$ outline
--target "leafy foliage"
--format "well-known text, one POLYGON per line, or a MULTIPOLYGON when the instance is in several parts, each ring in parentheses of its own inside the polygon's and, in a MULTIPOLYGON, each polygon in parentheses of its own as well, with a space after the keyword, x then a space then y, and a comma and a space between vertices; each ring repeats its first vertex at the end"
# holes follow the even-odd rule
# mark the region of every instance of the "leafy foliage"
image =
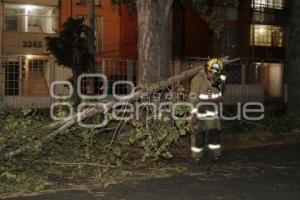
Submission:
POLYGON ((223 30, 224 29, 220 26, 216 24, 216 15, 214 10, 213 9, 212 4, 230 7, 237 7, 239 3, 239 1, 237 0, 216 0, 212 1, 202 0, 192 0, 191 2, 192 6, 199 16, 204 19, 204 20, 207 24, 209 28, 214 34, 215 38, 219 39, 223 30))
POLYGON ((266 116, 264 120, 262 122, 265 126, 267 130, 277 135, 290 132, 294 130, 299 130, 300 128, 300 116, 295 116, 289 117, 291 116, 286 116, 287 112, 287 105, 283 103, 270 103, 266 105, 266 116))
POLYGON ((34 148, 31 150, 38 152, 40 147, 39 143, 37 139, 41 133, 36 131, 40 127, 51 120, 44 116, 48 116, 43 111, 39 111, 26 108, 24 108, 20 110, 12 109, 0 109, 0 133, 1 131, 0 140, 0 152, 9 151, 25 143, 31 143, 29 142, 35 143, 34 148), (37 133, 33 135, 32 132, 37 133), (43 115, 39 114, 43 112, 43 115))
MULTIPOLYGON (((30 143, 31 145, 29 149, 21 155, 8 161, 0 160, 0 194, 20 192, 18 193, 36 192, 54 187, 58 184, 76 181, 83 181, 87 179, 92 182, 107 184, 113 178, 120 177, 120 173, 116 176, 103 178, 104 174, 106 176, 111 173, 110 166, 120 166, 125 162, 136 162, 141 158, 145 161, 151 158, 157 158, 161 157, 168 158, 172 157, 169 148, 172 143, 178 140, 180 134, 185 135, 183 131, 180 133, 173 128, 173 132, 167 133, 166 131, 171 129, 167 126, 172 125, 168 119, 166 125, 162 121, 158 123, 162 132, 153 136, 152 145, 148 144, 149 137, 142 138, 138 136, 140 132, 134 133, 132 136, 123 138, 115 137, 113 141, 111 134, 115 131, 115 127, 111 130, 99 129, 85 129, 76 126, 59 135, 52 141, 46 144, 41 144, 39 140, 47 135, 42 127, 49 122, 49 116, 45 113, 48 111, 41 111, 24 108, 20 110, 10 109, 4 109, 0 110, 1 125, 0 144, 1 148, 0 155, 13 150, 24 144, 30 143), (142 147, 138 154, 133 154, 133 149, 142 147), (67 163, 76 163, 70 165, 67 163), (136 137, 135 141, 131 140, 136 137)), ((102 120, 101 116, 96 116, 85 122, 88 123, 98 123, 102 120)), ((61 106, 57 112, 64 115, 65 109, 61 106)), ((116 126, 116 120, 110 126, 116 126)), ((137 125, 141 129, 145 129, 141 126, 137 125)), ((124 132, 123 128, 118 129, 124 132)), ((178 127, 182 126, 178 123, 178 127)))
MULTIPOLYGON (((216 22, 216 18, 214 10, 212 9, 212 5, 217 5, 229 7, 237 7, 239 4, 239 0, 174 0, 174 2, 176 1, 180 2, 183 7, 185 7, 190 4, 200 17, 204 19, 207 24, 209 28, 213 33, 216 38, 219 39, 223 30, 223 28, 219 26, 217 26, 216 22)), ((136 8, 135 1, 133 0, 111 0, 112 5, 124 4, 128 7, 130 12, 134 11, 136 8)))
MULTIPOLYGON (((177 144, 183 141, 181 139, 188 135, 190 131, 189 123, 184 120, 173 120, 169 114, 165 113, 156 120, 154 118, 155 114, 153 108, 143 107, 140 120, 130 120, 116 121, 110 114, 108 127, 100 129, 85 129, 76 126, 59 135, 52 141, 46 144, 41 144, 39 140, 48 134, 41 128, 49 122, 48 110, 36 110, 25 108, 17 110, 15 109, 0 109, 0 155, 15 149, 24 144, 29 142, 32 144, 30 149, 20 156, 7 161, 0 160, 0 193, 28 192, 46 190, 50 188, 60 187, 63 184, 88 181, 94 184, 102 184, 106 185, 114 182, 116 178, 133 175, 128 172, 123 171, 129 166, 131 173, 134 166, 136 170, 142 166, 158 162, 148 162, 163 159, 169 159, 173 157, 172 151, 177 144), (119 170, 113 171, 118 166, 119 170)), ((267 107, 266 118, 258 123, 264 125, 264 131, 274 131, 275 134, 281 131, 288 131, 300 127, 300 118, 290 118, 284 119, 285 107, 271 105, 267 107)), ((234 121, 227 131, 239 133, 258 131, 254 126, 248 124, 243 121, 234 121)), ((180 106, 176 108, 175 116, 180 117, 187 116, 189 112, 188 107, 180 106)), ((87 120, 85 123, 98 123, 102 121, 102 116, 98 115, 87 120)), ((167 99, 159 98, 160 99, 152 98, 150 102, 158 104, 163 102, 167 102, 167 99)), ((174 94, 184 92, 184 89, 179 86, 170 92, 174 94)), ((57 113, 65 114, 65 108, 59 107, 57 113)), ((176 98, 171 101, 174 103, 182 99, 176 98)))
MULTIPOLYGON (((73 79, 73 86, 76 92, 77 86, 77 80, 81 73, 85 72, 95 63, 95 59, 89 49, 88 41, 89 41, 88 37, 91 33, 91 29, 86 25, 83 18, 77 19, 69 17, 67 21, 63 24, 63 28, 58 37, 46 37, 47 45, 48 49, 55 57, 58 64, 71 69, 73 74, 72 81, 73 79)), ((79 97, 78 99, 77 93, 74 93, 74 98, 77 104, 79 101, 79 97)))
MULTIPOLYGON (((143 155, 142 160, 146 160, 151 159, 157 160, 160 158, 172 158, 173 156, 170 151, 172 146, 173 145, 179 142, 180 138, 188 135, 190 131, 190 127, 188 121, 180 118, 181 117, 188 116, 190 112, 189 108, 184 106, 177 106, 173 117, 171 113, 158 113, 152 108, 145 106, 140 112, 140 120, 134 120, 131 122, 134 128, 129 139, 130 143, 138 146, 143 149, 143 155), (174 118, 175 115, 178 119, 174 118)), ((183 93, 185 89, 181 86, 179 86, 173 90, 168 92, 177 98, 172 98, 172 102, 175 103, 180 100, 180 97, 175 94, 178 92, 183 93)), ((170 100, 164 98, 164 93, 165 92, 161 91, 162 96, 158 99, 154 98, 151 102, 157 105, 164 103, 170 103, 170 100)), ((167 109, 171 109, 168 105, 167 109)))
POLYGON ((63 28, 58 37, 48 37, 46 38, 48 49, 55 57, 58 64, 68 67, 72 68, 77 67, 77 68, 82 67, 82 69, 77 69, 81 71, 86 71, 90 65, 93 60, 88 48, 88 41, 87 37, 90 33, 90 28, 84 24, 84 18, 76 19, 71 17, 64 23, 63 28))

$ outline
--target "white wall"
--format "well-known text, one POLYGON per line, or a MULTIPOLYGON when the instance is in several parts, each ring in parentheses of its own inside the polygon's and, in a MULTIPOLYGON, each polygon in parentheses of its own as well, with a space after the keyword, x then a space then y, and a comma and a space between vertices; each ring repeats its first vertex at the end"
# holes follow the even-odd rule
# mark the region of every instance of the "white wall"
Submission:
POLYGON ((269 88, 269 93, 270 97, 277 98, 281 97, 282 96, 283 84, 283 65, 279 63, 273 63, 269 65, 269 85, 268 90, 269 88))
POLYGON ((284 86, 283 79, 283 67, 284 67, 282 63, 264 63, 263 66, 264 76, 263 74, 264 87, 266 94, 268 98, 279 98, 283 97, 284 86))
MULTIPOLYGON (((71 69, 69 68, 63 67, 56 65, 55 66, 55 75, 54 80, 59 81, 66 81, 73 77, 71 69)), ((57 95, 67 94, 69 91, 70 90, 66 87, 62 85, 59 85, 55 87, 56 96, 57 95)))
POLYGON ((51 80, 50 82, 51 74, 51 61, 49 60, 45 65, 44 63, 43 69, 43 73, 47 86, 48 89, 50 89, 51 80))
POLYGON ((3 53, 6 54, 19 54, 24 55, 22 54, 28 55, 26 54, 37 55, 41 55, 47 53, 47 49, 46 44, 45 37, 49 36, 53 36, 53 34, 35 33, 28 33, 8 32, 4 32, 3 35, 3 53), (37 47, 24 47, 24 42, 28 44, 28 42, 39 42, 43 43, 41 48, 37 47))

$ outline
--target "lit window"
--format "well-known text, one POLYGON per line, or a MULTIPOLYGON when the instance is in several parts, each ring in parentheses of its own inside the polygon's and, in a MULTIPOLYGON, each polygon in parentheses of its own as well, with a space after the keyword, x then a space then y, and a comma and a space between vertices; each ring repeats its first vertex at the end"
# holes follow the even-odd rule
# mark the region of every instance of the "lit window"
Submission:
POLYGON ((256 25, 251 25, 251 45, 260 46, 267 46, 282 47, 283 45, 283 31, 282 27, 269 25, 260 25, 254 24, 256 25))
POLYGON ((58 25, 57 8, 53 7, 45 6, 30 5, 12 4, 5 4, 4 15, 5 31, 27 32, 48 33, 56 33, 58 25))
POLYGON ((282 9, 284 6, 284 0, 252 0, 252 7, 256 9, 270 8, 277 9, 282 9))

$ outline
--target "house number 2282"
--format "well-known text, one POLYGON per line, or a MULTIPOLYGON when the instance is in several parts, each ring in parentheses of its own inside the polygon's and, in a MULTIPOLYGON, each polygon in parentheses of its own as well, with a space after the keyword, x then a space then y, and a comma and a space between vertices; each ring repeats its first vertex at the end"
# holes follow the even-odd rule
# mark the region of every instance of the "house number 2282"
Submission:
POLYGON ((26 48, 42 48, 43 46, 43 42, 41 41, 23 41, 23 47, 26 48))

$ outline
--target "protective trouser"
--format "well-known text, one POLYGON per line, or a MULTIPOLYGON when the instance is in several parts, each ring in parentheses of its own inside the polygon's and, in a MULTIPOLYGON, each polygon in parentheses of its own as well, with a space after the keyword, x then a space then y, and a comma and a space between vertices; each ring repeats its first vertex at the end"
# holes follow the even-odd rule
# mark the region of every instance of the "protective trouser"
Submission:
POLYGON ((215 158, 217 158, 221 156, 221 131, 220 131, 217 129, 210 129, 206 131, 202 131, 198 133, 193 136, 191 149, 192 153, 192 157, 197 160, 199 159, 203 156, 203 152, 205 145, 206 137, 207 135, 209 154, 210 152, 210 157, 215 158))
POLYGON ((201 159, 202 155, 203 157, 203 152, 205 144, 205 137, 206 133, 204 132, 199 132, 192 136, 192 142, 191 147, 192 157, 197 160, 201 159))
POLYGON ((211 129, 209 130, 208 131, 208 148, 210 153, 210 157, 213 158, 219 158, 221 155, 221 131, 220 131, 217 129, 211 129))

